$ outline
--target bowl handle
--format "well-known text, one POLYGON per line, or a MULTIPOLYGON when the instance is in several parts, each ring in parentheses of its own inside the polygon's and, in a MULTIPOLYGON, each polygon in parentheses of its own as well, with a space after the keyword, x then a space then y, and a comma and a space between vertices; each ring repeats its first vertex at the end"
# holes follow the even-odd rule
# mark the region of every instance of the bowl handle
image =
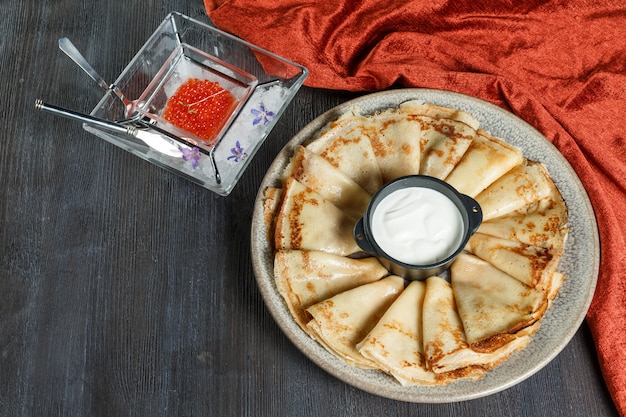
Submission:
POLYGON ((482 210, 479 204, 472 198, 466 195, 460 194, 462 202, 465 207, 468 214, 469 226, 470 234, 474 234, 481 224, 483 219, 482 210))
POLYGON ((355 240, 358 246, 363 250, 371 255, 377 256, 376 251, 371 244, 367 238, 365 233, 364 226, 364 220, 362 216, 356 223, 354 227, 354 232, 353 232, 355 240))

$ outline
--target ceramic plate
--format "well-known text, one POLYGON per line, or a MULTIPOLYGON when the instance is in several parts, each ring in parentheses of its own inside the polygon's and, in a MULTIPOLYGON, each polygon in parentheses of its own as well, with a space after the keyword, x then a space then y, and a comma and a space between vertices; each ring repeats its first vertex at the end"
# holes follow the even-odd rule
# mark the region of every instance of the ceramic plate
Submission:
POLYGON ((251 240, 253 265, 258 286, 269 310, 286 335, 308 357, 323 369, 343 381, 365 391, 388 398, 410 402, 439 403, 467 400, 485 396, 504 390, 526 379, 541 369, 567 345, 583 321, 595 289, 599 263, 599 239, 594 214, 586 192, 571 166, 553 145, 528 123, 496 106, 472 97, 444 91, 420 89, 401 89, 371 94, 342 104, 321 115, 301 130, 281 151, 269 169, 261 185, 256 201, 252 224, 251 240), (328 352, 301 330, 293 319, 275 285, 273 275, 273 250, 267 239, 267 232, 263 217, 263 190, 269 186, 280 186, 279 176, 292 154, 295 146, 313 138, 318 131, 353 106, 358 106, 363 114, 369 114, 414 99, 467 111, 480 121, 481 128, 519 148, 528 159, 544 163, 563 196, 569 210, 570 231, 559 270, 566 274, 566 279, 557 297, 543 318, 541 327, 527 347, 513 354, 509 359, 487 373, 479 381, 461 380, 442 386, 403 387, 394 379, 381 372, 354 368, 328 352))

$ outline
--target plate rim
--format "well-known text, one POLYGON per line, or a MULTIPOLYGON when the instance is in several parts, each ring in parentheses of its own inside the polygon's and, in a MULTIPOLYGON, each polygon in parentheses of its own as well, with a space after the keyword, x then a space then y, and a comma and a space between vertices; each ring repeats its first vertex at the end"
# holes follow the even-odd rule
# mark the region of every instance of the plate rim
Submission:
MULTIPOLYGON (((309 122, 284 145, 264 175, 255 198, 251 229, 251 255, 255 279, 267 309, 288 339, 309 359, 330 374, 348 384, 372 394, 395 400, 418 403, 446 403, 469 400, 491 395, 509 388, 534 375, 556 357, 571 340, 584 320, 594 294, 598 276, 600 260, 600 245, 596 217, 586 190, 572 166, 556 147, 535 128, 515 114, 482 99, 450 91, 420 88, 403 88, 367 94, 344 102, 326 111, 309 122), (578 306, 578 311, 571 316, 569 326, 562 339, 556 343, 550 352, 534 363, 524 372, 518 373, 503 383, 496 384, 482 383, 490 374, 501 368, 506 369, 506 364, 511 358, 486 373, 483 379, 469 382, 479 386, 484 385, 483 389, 463 390, 463 386, 469 386, 468 381, 459 381, 443 386, 428 386, 406 387, 392 379, 394 385, 381 387, 375 382, 382 377, 394 379, 378 371, 360 370, 343 363, 319 345, 295 323, 276 287, 273 277, 273 247, 271 258, 267 252, 267 238, 263 210, 264 192, 267 187, 279 185, 280 181, 276 177, 283 169, 293 152, 295 146, 313 138, 318 131, 349 109, 355 107, 381 110, 386 107, 376 107, 376 101, 396 103, 386 105, 397 105, 408 100, 421 100, 444 106, 450 101, 461 102, 467 106, 480 108, 488 113, 493 113, 501 117, 504 122, 523 130, 540 141, 540 145, 551 152, 551 157, 557 160, 568 175, 569 184, 578 192, 578 204, 589 218, 587 228, 591 234, 592 241, 587 245, 592 247, 590 273, 585 295, 578 306), (460 392, 452 393, 448 392, 456 384, 461 384, 460 392), (427 100, 423 97, 432 98, 436 100, 427 100), (268 260, 272 268, 268 270, 268 260)), ((558 305, 553 305, 546 314, 550 313, 558 305)), ((483 128, 484 121, 477 117, 483 128)), ((510 139, 502 138, 508 143, 510 139)), ((534 335, 531 344, 536 340, 534 335)), ((477 116, 470 110, 471 115, 477 116)))

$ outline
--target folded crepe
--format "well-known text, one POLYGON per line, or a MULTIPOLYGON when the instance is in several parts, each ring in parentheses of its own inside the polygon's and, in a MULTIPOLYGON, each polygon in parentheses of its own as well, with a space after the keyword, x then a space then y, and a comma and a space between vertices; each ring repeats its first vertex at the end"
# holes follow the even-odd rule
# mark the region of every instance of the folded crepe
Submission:
POLYGON ((420 173, 420 139, 422 131, 422 123, 409 115, 394 109, 390 109, 367 118, 368 122, 373 129, 369 137, 381 173, 383 184, 405 175, 415 175, 420 173))
POLYGON ((360 249, 353 236, 353 230, 356 220, 341 210, 317 193, 309 189, 293 178, 287 178, 284 183, 282 203, 276 218, 276 225, 274 235, 275 249, 299 249, 318 250, 343 256, 358 252, 360 249))
POLYGON ((530 336, 526 334, 515 335, 497 347, 483 352, 473 349, 468 342, 465 332, 455 301, 455 294, 450 284, 441 277, 435 276, 426 279, 426 290, 423 307, 423 340, 427 366, 443 380, 463 377, 476 379, 482 377, 485 371, 502 362, 514 351, 524 347, 530 342, 530 336))
POLYGON ((313 305, 306 310, 313 317, 307 324, 310 334, 329 351, 344 359, 347 363, 362 368, 377 368, 376 363, 360 354, 356 346, 373 328, 404 288, 404 280, 397 276, 390 276, 381 280, 356 287, 313 305))
POLYGON ((422 311, 426 284, 422 281, 412 281, 389 308, 371 331, 357 346, 358 351, 365 357, 375 363, 377 367, 396 378, 404 386, 420 384, 436 384, 437 380, 435 374, 427 369, 424 355, 422 333, 422 311))
POLYGON ((556 270, 562 256, 562 248, 547 248, 529 245, 516 241, 504 239, 480 233, 476 233, 469 239, 466 249, 473 254, 528 286, 540 289, 546 293, 550 290, 552 277, 556 270))
POLYGON ((360 218, 366 210, 371 197, 364 189, 348 176, 325 159, 302 146, 298 145, 295 149, 294 154, 285 172, 285 177, 293 177, 308 188, 316 192, 353 217, 360 218))
POLYGON ((439 120, 423 117, 422 121, 424 125, 422 133, 421 144, 422 148, 421 167, 420 174, 434 177, 444 180, 454 169, 469 148, 476 135, 476 131, 470 127, 463 123, 447 119, 439 120))
POLYGON ((274 232, 276 219, 276 215, 280 207, 282 200, 282 188, 268 187, 264 190, 263 211, 263 219, 266 230, 266 238, 272 248, 274 245, 274 232))
POLYGON ((421 151, 420 174, 436 177, 443 180, 455 167, 469 147, 476 134, 479 124, 470 114, 460 110, 442 107, 415 100, 402 103, 399 107, 400 111, 417 120, 422 124, 420 142, 421 151))
POLYGON ((414 115, 427 116, 427 117, 439 120, 443 119, 461 122, 475 130, 479 129, 479 121, 476 119, 469 113, 459 109, 440 106, 431 103, 427 103, 421 100, 409 100, 402 103, 399 106, 400 111, 414 115))
POLYGON ((533 324, 542 317, 547 307, 547 299, 543 292, 528 286, 485 261, 470 254, 461 254, 453 264, 450 270, 451 274, 451 284, 459 314, 467 341, 474 350, 484 352, 492 352, 509 343, 518 337, 516 333, 533 324))
POLYGON ((543 164, 526 160, 521 164, 513 168, 475 197, 481 207, 484 221, 499 217, 520 209, 558 192, 555 185, 549 176, 543 164))
POLYGON ((373 128, 368 123, 367 119, 355 110, 348 112, 329 125, 319 137, 305 147, 311 151, 325 158, 334 166, 342 171, 362 187, 370 194, 374 194, 383 184, 379 167, 369 137, 374 135, 373 128))
POLYGON ((306 331, 306 323, 311 319, 304 310, 313 304, 324 300, 345 291, 367 283, 376 281, 387 275, 388 271, 384 268, 376 258, 354 259, 319 251, 297 250, 280 250, 275 253, 274 264, 274 276, 278 291, 284 299, 290 311, 298 324, 306 331))
POLYGON ((552 248, 562 248, 569 230, 568 223, 568 210, 559 190, 555 186, 549 196, 518 210, 497 218, 483 222, 478 229, 479 232, 505 239, 514 240, 531 245, 552 248))
POLYGON ((478 130, 478 134, 474 139, 460 161, 452 171, 444 180, 462 193, 473 198, 510 170, 524 161, 522 153, 516 148, 482 130, 478 130))
POLYGON ((561 287, 565 280, 566 275, 557 271, 554 274, 551 280, 551 284, 550 288, 548 292, 548 308, 550 307, 552 302, 556 297, 561 287))

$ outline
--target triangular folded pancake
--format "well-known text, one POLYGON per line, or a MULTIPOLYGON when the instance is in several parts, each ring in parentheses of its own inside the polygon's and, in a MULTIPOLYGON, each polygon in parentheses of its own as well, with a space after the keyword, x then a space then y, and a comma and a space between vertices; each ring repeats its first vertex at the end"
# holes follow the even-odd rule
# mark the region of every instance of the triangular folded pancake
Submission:
POLYGON ((375 133, 365 117, 353 111, 345 114, 335 121, 316 139, 305 147, 311 151, 323 157, 357 183, 369 193, 374 194, 382 185, 382 177, 369 137, 375 133))
POLYGON ((277 288, 298 324, 304 328, 310 317, 305 314, 305 309, 311 305, 345 291, 370 282, 377 281, 389 273, 376 258, 354 259, 318 251, 282 250, 275 253, 274 264, 274 275, 277 288))
POLYGON ((421 151, 420 174, 436 177, 443 180, 451 172, 467 150, 476 134, 479 123, 472 115, 461 110, 443 107, 416 100, 412 100, 403 103, 399 106, 399 110, 422 122, 422 132, 420 140, 421 151))
POLYGON ((316 192, 355 218, 361 217, 367 208, 371 195, 339 169, 332 165, 329 161, 301 146, 297 146, 292 159, 285 173, 287 177, 292 176, 308 188, 316 192))
POLYGON ((515 241, 500 238, 476 232, 469 240, 465 249, 528 286, 546 291, 550 288, 552 276, 556 270, 561 258, 562 250, 554 248, 546 248, 529 245, 515 241))
POLYGON ((490 352, 513 340, 516 332, 531 325, 541 318, 547 307, 547 300, 542 292, 527 286, 516 279, 477 257, 467 254, 461 254, 451 266, 451 283, 459 313, 468 342, 474 350, 490 352))
POLYGON ((529 161, 528 161, 513 168, 476 196, 476 200, 481 207, 483 216, 483 221, 487 221, 494 218, 513 212, 549 196, 556 187, 542 164, 529 161))
POLYGON ((516 240, 531 245, 552 248, 562 248, 569 230, 567 226, 568 218, 568 210, 562 197, 555 186, 549 196, 537 202, 507 215, 483 222, 478 229, 479 232, 510 240, 516 240))
POLYGON ((548 301, 550 307, 551 301, 555 299, 565 279, 566 275, 556 271, 551 280, 551 286, 548 292, 548 301))
POLYGON ((442 278, 434 275, 426 280, 426 293, 423 306, 423 342, 428 368, 436 372, 441 372, 439 362, 445 357, 468 347, 465 337, 462 324, 458 315, 454 300, 454 296, 449 283, 442 278))
POLYGON ((282 200, 282 188, 269 187, 264 190, 263 211, 263 218, 266 229, 266 237, 271 246, 274 247, 274 233, 276 217, 282 200))
POLYGON ((419 384, 433 384, 437 382, 435 375, 427 369, 424 358, 422 334, 422 312, 424 296, 426 286, 423 281, 412 281, 388 309, 381 319, 363 341, 358 344, 357 348, 362 355, 376 363, 378 367, 394 377, 404 386, 419 384))
POLYGON ((359 353, 356 346, 372 329, 404 288, 404 280, 397 276, 390 276, 381 280, 360 286, 344 292, 309 307, 307 311, 313 318, 307 325, 311 335, 331 352, 346 360, 350 364, 364 368, 376 368, 376 364, 359 353))
POLYGON ((353 230, 356 220, 344 212, 315 192, 310 190, 293 178, 288 178, 284 183, 283 198, 276 222, 275 237, 275 249, 298 249, 319 250, 343 256, 361 251, 353 236, 353 230))
POLYGON ((465 335, 463 325, 456 308, 455 296, 449 283, 437 275, 426 279, 426 291, 423 308, 423 332, 424 350, 428 367, 439 376, 445 380, 446 373, 464 377, 477 378, 481 377, 484 371, 503 361, 514 351, 527 345, 530 339, 527 335, 519 337, 513 336, 505 343, 489 352, 481 352, 471 349, 465 335))
POLYGON ((410 100, 400 104, 399 108, 401 111, 416 115, 426 116, 435 119, 446 119, 461 122, 476 130, 479 128, 479 122, 471 114, 459 109, 449 108, 436 105, 430 103, 426 103, 420 100, 410 100))
POLYGON ((445 180, 462 194, 474 197, 511 169, 524 161, 524 157, 520 151, 503 141, 490 135, 483 130, 479 130, 476 136, 460 161, 445 180))
POLYGON ((476 135, 476 130, 461 122, 448 119, 438 120, 423 116, 421 118, 423 125, 421 140, 421 157, 420 174, 435 177, 442 180, 446 178, 459 162, 470 146, 476 135))
POLYGON ((422 126, 419 120, 414 119, 407 114, 399 112, 394 108, 367 118, 374 130, 369 137, 381 172, 383 184, 400 177, 410 175, 416 175, 420 173, 420 139, 422 126))

